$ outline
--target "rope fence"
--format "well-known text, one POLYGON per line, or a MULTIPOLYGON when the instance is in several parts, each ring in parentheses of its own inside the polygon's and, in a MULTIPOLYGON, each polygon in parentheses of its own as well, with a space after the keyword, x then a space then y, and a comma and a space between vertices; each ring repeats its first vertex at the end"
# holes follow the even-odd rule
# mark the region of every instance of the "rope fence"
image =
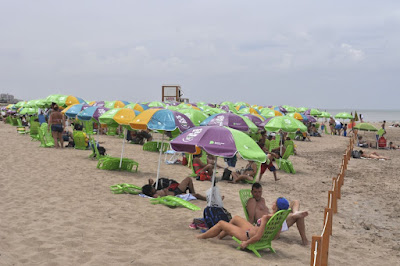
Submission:
POLYGON ((328 192, 328 203, 326 208, 325 206, 324 214, 323 229, 321 235, 312 236, 311 255, 311 259, 310 266, 324 266, 328 265, 329 244, 330 236, 332 236, 332 232, 333 214, 337 213, 338 209, 337 200, 341 198, 341 188, 344 183, 344 177, 347 169, 348 163, 351 157, 353 149, 356 136, 351 137, 342 159, 339 174, 335 177, 332 178, 332 184, 331 188, 328 192))

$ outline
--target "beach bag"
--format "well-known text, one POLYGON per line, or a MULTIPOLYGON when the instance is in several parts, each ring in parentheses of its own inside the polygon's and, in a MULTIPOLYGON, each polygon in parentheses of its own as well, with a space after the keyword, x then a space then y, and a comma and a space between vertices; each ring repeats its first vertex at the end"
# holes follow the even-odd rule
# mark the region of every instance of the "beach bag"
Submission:
POLYGON ((387 142, 385 138, 382 136, 378 139, 378 146, 381 148, 385 148, 387 146, 387 142))
POLYGON ((102 156, 106 155, 106 149, 104 147, 100 146, 99 145, 98 150, 99 154, 102 156))
MULTIPOLYGON (((161 190, 166 188, 174 190, 178 185, 179 187, 179 183, 176 181, 172 179, 165 178, 161 177, 163 178, 159 178, 158 182, 158 186, 157 186, 156 190, 161 190), (177 184, 177 185, 173 185, 173 184, 177 184)), ((156 185, 156 183, 154 183, 153 186, 154 188, 156 185)))
POLYGON ((204 209, 203 216, 206 224, 208 228, 210 228, 217 224, 220 220, 225 220, 223 221, 229 222, 232 218, 231 214, 224 208, 218 207, 209 207, 209 206, 204 209))
POLYGON ((231 176, 232 171, 228 170, 230 169, 225 168, 222 176, 222 180, 226 180, 230 181, 231 180, 230 176, 231 176))
POLYGON ((182 165, 186 165, 185 166, 188 164, 188 160, 187 160, 186 156, 183 156, 182 161, 182 165))
POLYGON ((361 154, 360 151, 356 150, 353 150, 352 153, 352 157, 355 158, 361 158, 361 154))

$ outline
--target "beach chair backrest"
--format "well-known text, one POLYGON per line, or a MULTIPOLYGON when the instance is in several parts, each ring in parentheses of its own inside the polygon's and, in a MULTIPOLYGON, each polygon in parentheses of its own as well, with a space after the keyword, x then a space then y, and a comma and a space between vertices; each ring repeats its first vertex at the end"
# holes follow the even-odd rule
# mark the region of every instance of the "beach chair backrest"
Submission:
POLYGON ((251 189, 240 189, 239 192, 239 196, 242 204, 243 210, 245 214, 246 219, 249 220, 247 209, 247 203, 249 199, 253 197, 251 193, 251 189))
POLYGON ((73 132, 73 136, 75 147, 75 149, 79 149, 84 150, 86 149, 87 145, 86 146, 85 136, 84 132, 80 131, 75 131, 73 132))
POLYGON ((286 161, 293 152, 293 145, 288 145, 284 154, 282 157, 283 160, 284 158, 286 161))
POLYGON ((289 210, 281 210, 275 213, 268 221, 265 228, 264 233, 259 241, 261 243, 271 242, 275 237, 277 233, 281 230, 282 225, 291 211, 291 209, 287 209, 289 210))
MULTIPOLYGON (((257 170, 252 181, 247 180, 243 180, 245 181, 245 183, 253 184, 255 183, 258 176, 259 176, 261 167, 261 163, 257 162, 255 162, 257 166, 257 170)), ((268 160, 267 164, 269 164, 269 160, 267 159, 268 160)))

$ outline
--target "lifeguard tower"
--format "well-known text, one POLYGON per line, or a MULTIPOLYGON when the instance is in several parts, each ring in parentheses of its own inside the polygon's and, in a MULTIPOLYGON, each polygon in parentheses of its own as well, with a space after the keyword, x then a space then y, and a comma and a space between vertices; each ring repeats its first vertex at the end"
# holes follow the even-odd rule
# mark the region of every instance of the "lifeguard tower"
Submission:
POLYGON ((181 89, 180 85, 162 85, 162 102, 168 101, 185 102, 189 102, 189 100, 188 98, 184 98, 180 97, 183 96, 183 92, 181 89))

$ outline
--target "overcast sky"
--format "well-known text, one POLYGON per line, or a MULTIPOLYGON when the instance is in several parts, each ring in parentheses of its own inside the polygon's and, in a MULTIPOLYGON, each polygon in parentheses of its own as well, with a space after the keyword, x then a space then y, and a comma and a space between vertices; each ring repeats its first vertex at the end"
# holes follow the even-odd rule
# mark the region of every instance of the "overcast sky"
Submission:
POLYGON ((78 96, 88 100, 117 100, 138 101, 161 100, 161 84, 180 84, 185 96, 192 101, 220 102, 226 100, 247 102, 262 105, 278 105, 283 104, 327 108, 375 108, 399 109, 400 91, 400 1, 300 1, 266 1, 200 0, 128 1, 104 0, 80 1, 68 0, 28 1, 0 0, 0 92, 13 94, 18 98, 29 100, 41 98, 57 93, 78 96))

